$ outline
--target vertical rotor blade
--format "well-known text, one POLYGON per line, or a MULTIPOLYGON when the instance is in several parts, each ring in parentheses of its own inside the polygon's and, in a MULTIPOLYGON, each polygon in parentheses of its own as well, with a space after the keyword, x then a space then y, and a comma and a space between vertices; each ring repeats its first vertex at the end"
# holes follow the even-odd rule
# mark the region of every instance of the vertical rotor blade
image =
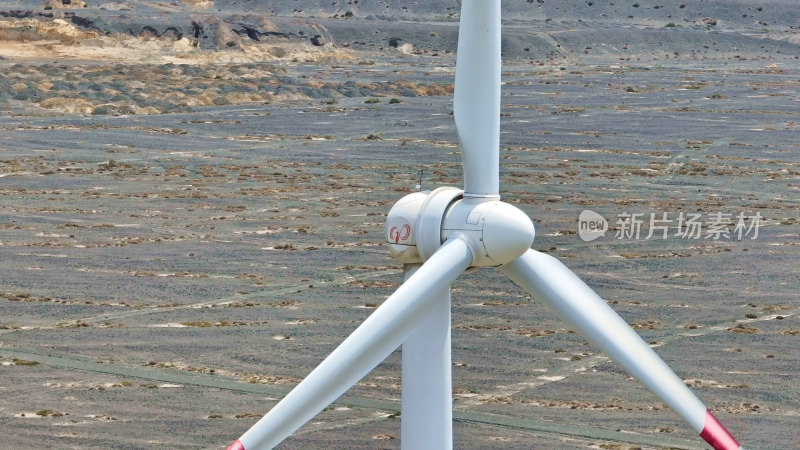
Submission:
MULTIPOLYGON (((431 295, 429 300, 433 305, 433 309, 402 345, 402 368, 401 437, 400 442, 403 449, 426 450, 453 449, 452 409, 453 403, 452 386, 451 339, 451 307, 449 286, 431 295)), ((415 264, 408 264, 405 268, 406 280, 410 277, 419 266, 415 264)))
POLYGON ((430 298, 445 289, 467 268, 472 264, 473 256, 470 245, 459 237, 447 241, 396 291, 297 386, 261 419, 231 445, 229 449, 246 450, 273 448, 344 393, 397 348, 434 309, 430 298))
POLYGON ((663 400, 685 420, 708 442, 717 450, 737 450, 741 447, 682 381, 624 320, 570 270, 555 258, 529 249, 523 256, 499 269, 526 291, 545 301, 584 336, 600 348, 663 400))
POLYGON ((500 0, 463 0, 460 19, 454 93, 454 114, 456 129, 461 147, 464 178, 465 197, 499 196, 499 140, 500 118, 501 62, 501 39, 500 0))

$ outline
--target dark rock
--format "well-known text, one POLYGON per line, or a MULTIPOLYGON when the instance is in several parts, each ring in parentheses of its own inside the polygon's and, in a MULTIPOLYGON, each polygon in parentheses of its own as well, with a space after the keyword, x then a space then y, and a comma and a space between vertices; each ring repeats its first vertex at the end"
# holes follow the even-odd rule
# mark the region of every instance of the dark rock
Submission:
POLYGON ((159 34, 157 30, 150 26, 146 26, 142 28, 142 30, 137 34, 141 37, 147 37, 158 38, 159 34))
POLYGON ((259 31, 252 27, 246 25, 242 25, 242 28, 243 26, 245 32, 249 38, 255 41, 260 41, 260 35, 259 31))
POLYGON ((95 24, 94 21, 88 19, 84 17, 78 16, 73 13, 65 13, 64 17, 70 20, 75 25, 83 28, 94 29, 96 30, 99 29, 95 24))
POLYGON ((321 46, 325 45, 324 38, 320 35, 316 35, 311 38, 311 43, 316 46, 321 46))
POLYGON ((193 31, 193 35, 195 39, 200 39, 203 35, 203 26, 197 22, 196 21, 192 21, 191 23, 193 31))
POLYGON ((49 18, 53 18, 53 14, 45 12, 39 12, 23 10, 10 10, 6 11, 0 11, 0 17, 11 18, 27 18, 36 17, 49 18))
POLYGON ((163 38, 165 38, 173 40, 179 40, 183 37, 183 33, 174 27, 169 27, 165 29, 165 31, 158 37, 163 38))

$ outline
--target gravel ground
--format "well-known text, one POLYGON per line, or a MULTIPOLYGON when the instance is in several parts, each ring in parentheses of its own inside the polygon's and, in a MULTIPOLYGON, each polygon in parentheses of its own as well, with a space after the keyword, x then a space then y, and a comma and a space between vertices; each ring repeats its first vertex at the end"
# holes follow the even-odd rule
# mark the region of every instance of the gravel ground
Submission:
MULTIPOLYGON (((221 448, 247 429, 375 309, 401 282, 400 266, 390 259, 383 243, 383 220, 392 203, 413 189, 423 169, 423 189, 460 184, 460 158, 452 123, 452 48, 433 41, 410 50, 345 47, 337 27, 325 25, 330 42, 319 51, 284 36, 281 46, 305 56, 235 60, 240 49, 201 48, 188 65, 156 60, 1 59, 0 124, 0 401, 0 433, 10 447, 221 448), (51 109, 41 104, 52 97, 66 99, 51 109), (207 58, 226 53, 225 62, 209 63, 207 58)), ((719 19, 717 25, 690 24, 682 8, 627 5, 655 24, 670 15, 682 28, 641 24, 627 37, 599 25, 605 14, 625 23, 627 12, 550 2, 508 9, 509 36, 535 36, 538 48, 513 38, 504 71, 501 182, 504 198, 536 219, 536 248, 562 259, 632 324, 748 448, 791 448, 796 441, 800 398, 797 382, 800 299, 797 292, 799 159, 796 142, 799 63, 793 40, 760 37, 764 27, 714 10, 691 13, 719 19), (676 218, 682 211, 709 221, 714 213, 762 217, 758 236, 687 239, 676 236, 647 238, 650 213, 676 218), (586 243, 578 237, 577 217, 586 208, 605 216, 612 228, 605 237, 586 243), (645 220, 639 238, 618 238, 617 217, 640 213, 645 220), (588 30, 573 30, 569 24, 586 22, 588 30)), ((703 448, 700 439, 664 405, 544 307, 490 269, 462 276, 453 287, 453 332, 455 441, 462 448, 703 448)), ((284 443, 284 448, 396 448, 399 444, 400 354, 395 353, 334 405, 284 443)), ((405 24, 395 7, 386 19, 360 9, 349 24, 383 21, 385 37, 400 27, 440 27, 443 43, 455 19, 423 10, 405 24)), ((789 28, 794 11, 776 15, 766 2, 761 8, 768 29, 789 28)), ((110 1, 103 10, 90 5, 82 15, 120 14, 110 1)), ((222 2, 214 2, 220 16, 247 15, 222 2)), ((280 24, 298 19, 281 9, 269 21, 280 24)), ((161 17, 181 19, 201 12, 173 11, 161 17)), ((138 12, 164 5, 136 2, 138 12)))

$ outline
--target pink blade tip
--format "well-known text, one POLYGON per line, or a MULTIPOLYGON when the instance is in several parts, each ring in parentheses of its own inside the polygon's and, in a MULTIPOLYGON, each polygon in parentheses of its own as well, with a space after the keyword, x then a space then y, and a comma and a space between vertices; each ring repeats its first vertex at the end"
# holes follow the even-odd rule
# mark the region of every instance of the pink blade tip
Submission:
POLYGON ((245 450, 245 448, 243 444, 242 444, 240 440, 236 440, 234 443, 229 446, 227 450, 245 450))
POLYGON ((710 411, 706 411, 705 424, 700 436, 712 446, 716 450, 740 450, 740 445, 727 430, 710 411))

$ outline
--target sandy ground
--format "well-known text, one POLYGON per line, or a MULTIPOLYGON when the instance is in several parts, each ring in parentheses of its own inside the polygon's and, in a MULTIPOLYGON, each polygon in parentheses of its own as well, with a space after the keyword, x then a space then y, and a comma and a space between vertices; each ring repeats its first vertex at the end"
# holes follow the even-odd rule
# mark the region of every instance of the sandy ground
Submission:
MULTIPOLYGON (((326 26, 328 44, 318 46, 298 37, 254 44, 254 60, 240 34, 233 47, 175 46, 183 40, 100 33, 66 19, 11 17, 9 21, 35 20, 61 31, 57 40, 5 41, 0 66, 0 338, 0 435, 14 448, 223 448, 250 426, 301 379, 399 285, 402 275, 382 244, 384 215, 395 201, 413 189, 422 168, 424 189, 460 183, 460 160, 450 112, 454 57, 444 44, 453 20, 420 11, 411 28, 436 26, 442 33, 405 50, 344 44, 344 27, 326 26)), ((626 50, 597 25, 587 34, 546 20, 556 6, 528 13, 512 8, 508 16, 511 37, 528 19, 541 48, 514 39, 504 71, 501 182, 504 198, 536 219, 536 248, 560 258, 601 294, 656 350, 748 448, 791 448, 799 439, 800 391, 795 383, 800 334, 797 262, 799 254, 798 63, 790 40, 752 37, 765 26, 747 27, 748 33, 715 33, 698 17, 698 41, 674 39, 667 52, 654 42, 668 31, 643 26, 626 50), (760 215, 764 219, 757 238, 644 239, 615 238, 616 228, 592 243, 577 235, 577 216, 587 208, 612 222, 622 213, 760 215)), ((453 332, 455 439, 458 448, 704 448, 701 441, 675 414, 548 310, 490 269, 461 277, 453 287, 453 332)), ((400 360, 396 352, 341 399, 284 443, 284 448, 398 448, 400 360)), ((138 2, 141 11, 200 14, 173 6, 138 2)), ((103 8, 89 11, 98 23, 120 3, 103 8)), ((404 22, 379 18, 393 34, 404 22)), ((287 33, 280 11, 269 19, 287 33)), ((647 20, 660 23, 663 19, 649 6, 647 20)), ((732 17, 713 26, 733 30, 732 17)), ((234 7, 215 1, 221 16, 234 7)))

